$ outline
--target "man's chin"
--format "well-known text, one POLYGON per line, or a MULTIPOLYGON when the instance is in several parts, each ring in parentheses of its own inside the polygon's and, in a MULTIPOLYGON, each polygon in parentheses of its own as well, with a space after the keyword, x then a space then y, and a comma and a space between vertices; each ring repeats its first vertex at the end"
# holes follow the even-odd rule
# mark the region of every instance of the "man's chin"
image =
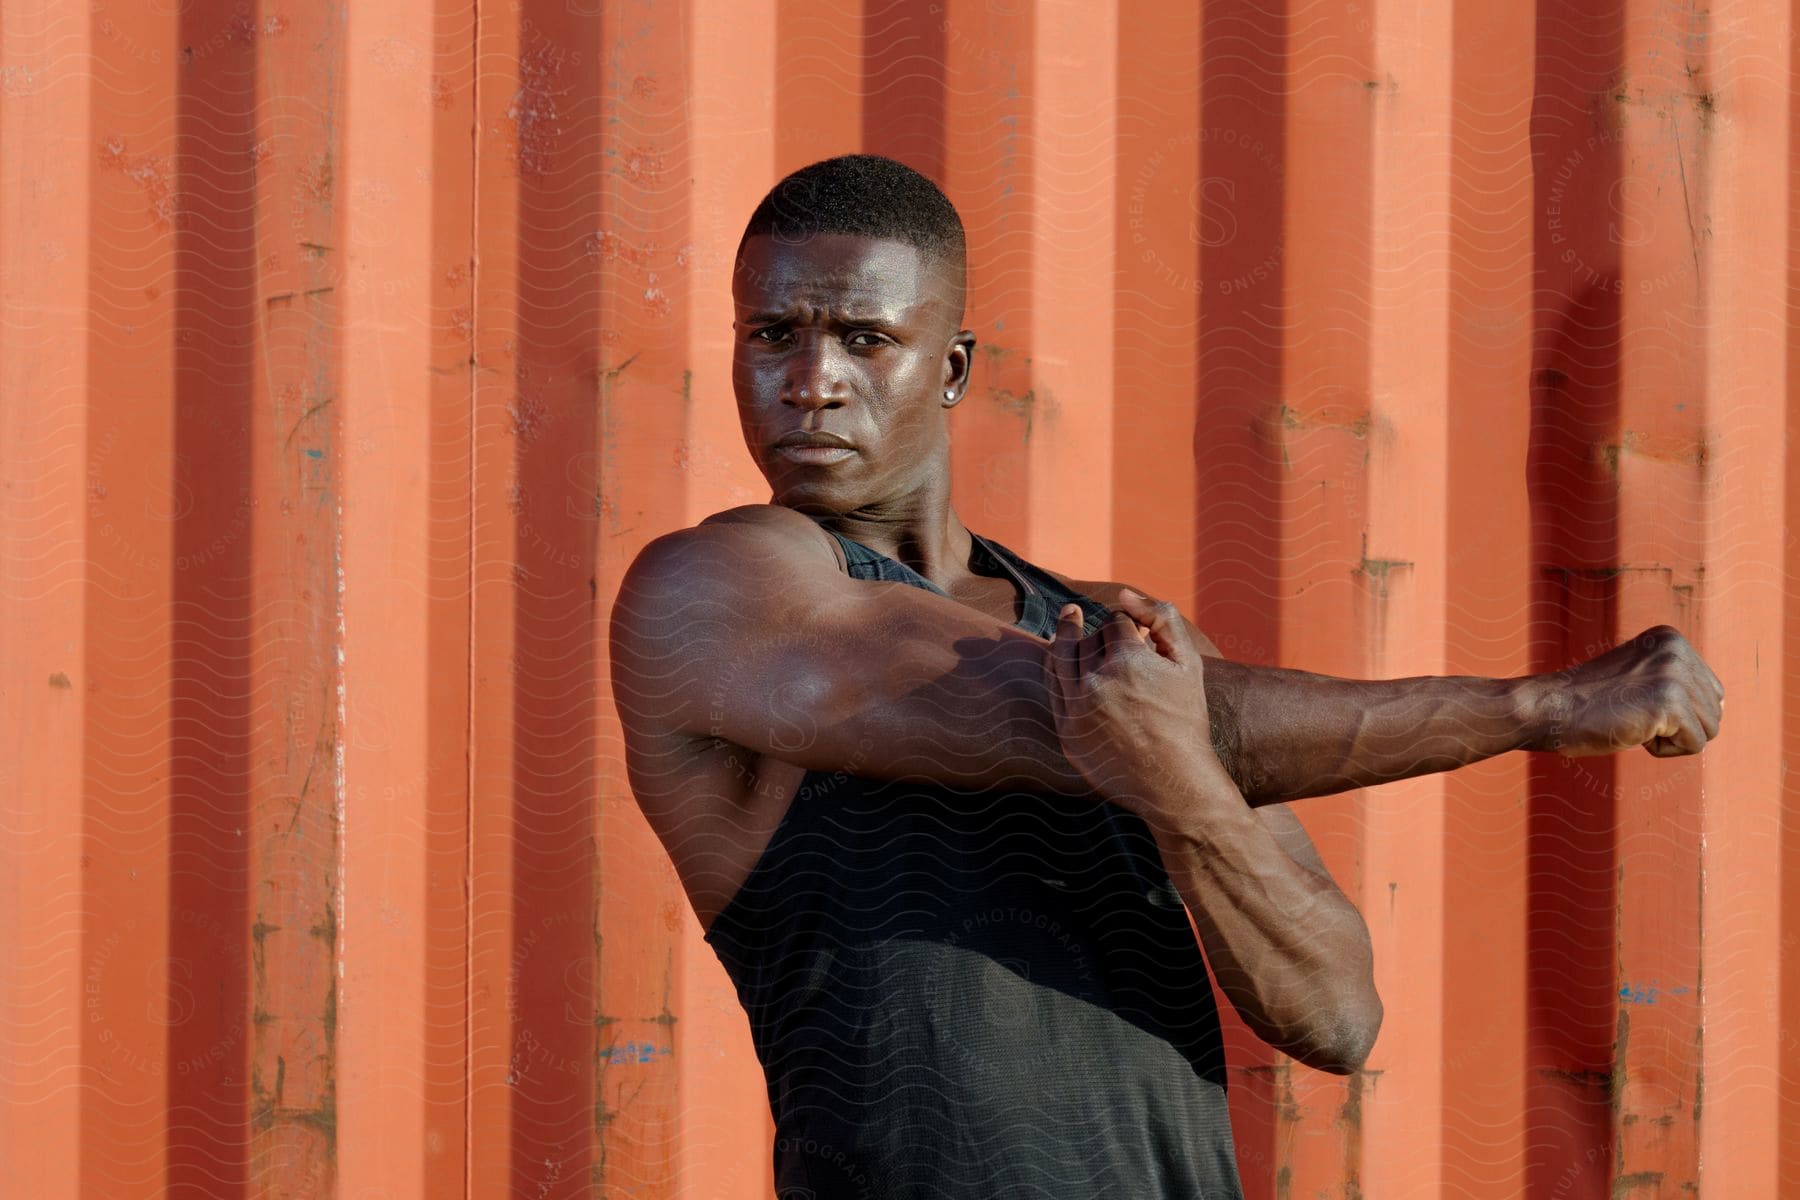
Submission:
POLYGON ((841 495, 841 488, 832 486, 829 481, 816 479, 807 481, 797 480, 777 474, 774 478, 764 477, 771 489, 770 503, 795 510, 811 516, 835 516, 856 508, 856 502, 841 495))

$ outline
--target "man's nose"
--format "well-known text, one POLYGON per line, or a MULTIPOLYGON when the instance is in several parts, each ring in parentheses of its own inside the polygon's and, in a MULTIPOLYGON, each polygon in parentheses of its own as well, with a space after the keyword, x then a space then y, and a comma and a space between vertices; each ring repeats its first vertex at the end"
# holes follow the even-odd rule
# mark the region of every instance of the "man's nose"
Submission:
POLYGON ((843 350, 837 339, 825 334, 802 334, 789 357, 781 398, 783 402, 804 408, 838 407, 843 403, 847 394, 843 350))

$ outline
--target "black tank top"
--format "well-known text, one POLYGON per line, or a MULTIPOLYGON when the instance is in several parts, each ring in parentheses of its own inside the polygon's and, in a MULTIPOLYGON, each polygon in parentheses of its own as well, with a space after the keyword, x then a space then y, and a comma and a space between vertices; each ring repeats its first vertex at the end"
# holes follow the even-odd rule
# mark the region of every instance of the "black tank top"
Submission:
MULTIPOLYGON (((706 932, 746 1011, 776 1122, 775 1183, 780 1200, 1096 1200, 1225 1200, 1241 1196, 1228 1117, 1222 1045, 1211 983, 1186 912, 1143 820, 1096 797, 953 789, 810 770, 752 872, 706 932)), ((1011 578, 1023 593, 1021 628, 1047 638, 1062 604, 1080 603, 1091 632, 1109 611, 998 544, 976 536, 970 566, 978 573, 1011 578)), ((837 533, 853 578, 904 582, 944 594, 917 572, 837 533)))

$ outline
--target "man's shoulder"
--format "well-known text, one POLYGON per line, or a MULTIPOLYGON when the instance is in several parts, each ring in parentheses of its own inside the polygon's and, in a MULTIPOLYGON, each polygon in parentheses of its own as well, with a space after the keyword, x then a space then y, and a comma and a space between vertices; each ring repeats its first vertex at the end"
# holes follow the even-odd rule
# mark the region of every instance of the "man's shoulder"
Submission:
POLYGON ((647 543, 638 553, 627 572, 625 583, 627 590, 695 589, 714 584, 740 584, 767 577, 772 573, 835 569, 834 542, 821 526, 797 511, 769 503, 736 506, 707 516, 694 525, 665 533, 647 543))
POLYGON ((772 504, 748 504, 725 509, 703 518, 694 525, 664 533, 645 545, 637 557, 655 559, 674 552, 708 548, 756 548, 764 550, 792 550, 816 556, 831 543, 830 535, 816 522, 795 510, 772 504))
POLYGON ((816 522, 795 510, 781 505, 764 503, 740 505, 721 510, 703 518, 688 530, 723 528, 728 529, 751 529, 789 532, 797 535, 808 529, 816 536, 824 536, 824 531, 816 522))

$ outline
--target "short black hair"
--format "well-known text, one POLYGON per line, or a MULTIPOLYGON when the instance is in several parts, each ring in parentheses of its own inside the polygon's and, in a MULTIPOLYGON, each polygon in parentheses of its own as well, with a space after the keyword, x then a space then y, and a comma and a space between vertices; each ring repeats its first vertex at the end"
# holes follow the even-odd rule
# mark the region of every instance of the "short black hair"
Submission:
POLYGON ((924 256, 937 258, 952 268, 960 287, 967 271, 964 227, 954 206, 932 180, 905 164, 878 154, 848 154, 816 162, 792 172, 771 188, 750 217, 738 248, 757 235, 796 243, 814 235, 834 234, 894 239, 914 246, 924 256))

